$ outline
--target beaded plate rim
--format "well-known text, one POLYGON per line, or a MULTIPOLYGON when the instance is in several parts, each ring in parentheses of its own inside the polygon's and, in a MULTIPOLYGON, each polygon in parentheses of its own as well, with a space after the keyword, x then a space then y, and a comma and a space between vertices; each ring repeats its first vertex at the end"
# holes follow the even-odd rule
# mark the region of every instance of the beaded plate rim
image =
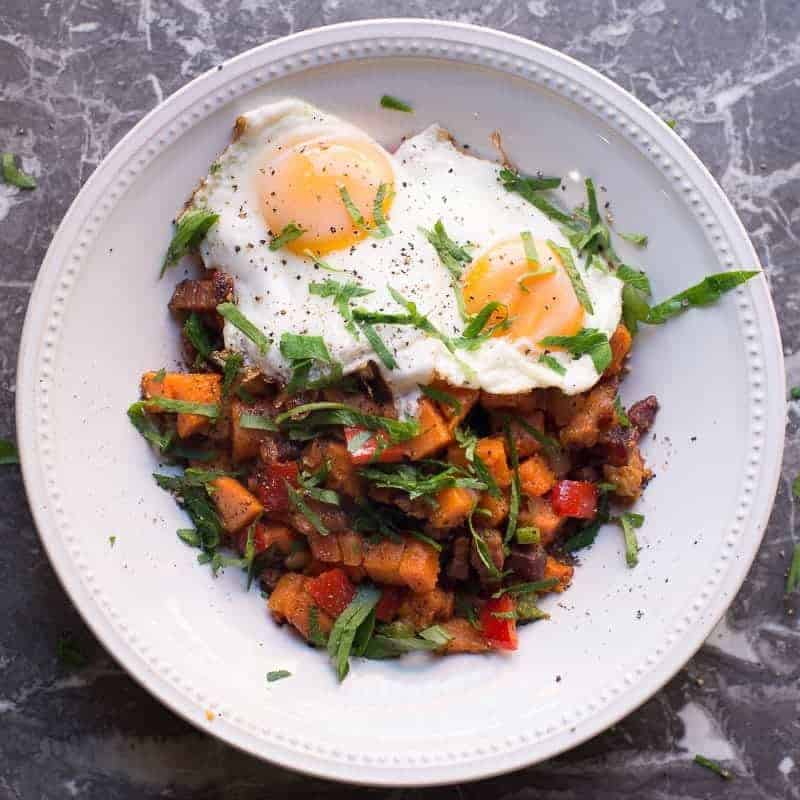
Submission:
POLYGON ((329 64, 380 57, 426 57, 482 66, 520 77, 585 105, 628 140, 668 178, 701 225, 723 268, 732 268, 735 252, 754 265, 759 261, 737 216, 717 184, 684 142, 636 99, 597 72, 554 50, 509 34, 463 24, 401 19, 348 23, 311 30, 259 46, 201 75, 147 115, 109 154, 87 182, 65 216, 43 262, 26 315, 18 367, 17 421, 26 489, 40 535, 61 582, 96 635, 133 677, 174 711, 201 728, 254 755, 318 776, 378 785, 427 785, 486 777, 546 759, 599 733, 653 695, 698 649, 739 588, 760 544, 778 484, 783 439, 765 455, 765 427, 781 428, 785 413, 783 366, 777 321, 764 277, 737 290, 737 312, 746 343, 749 401, 749 454, 736 515, 708 581, 685 616, 673 623, 661 645, 633 670, 621 676, 592 702, 564 713, 560 724, 532 731, 510 732, 501 743, 469 750, 398 754, 394 758, 362 752, 352 753, 313 739, 305 741, 236 714, 198 687, 190 686, 138 636, 121 612, 111 606, 81 553, 79 539, 68 527, 52 458, 54 432, 49 397, 65 303, 99 228, 119 198, 155 156, 212 111, 274 78, 329 64), (766 372, 770 383, 782 387, 768 398, 764 386, 766 372), (203 708, 218 714, 213 725, 205 724, 203 708))

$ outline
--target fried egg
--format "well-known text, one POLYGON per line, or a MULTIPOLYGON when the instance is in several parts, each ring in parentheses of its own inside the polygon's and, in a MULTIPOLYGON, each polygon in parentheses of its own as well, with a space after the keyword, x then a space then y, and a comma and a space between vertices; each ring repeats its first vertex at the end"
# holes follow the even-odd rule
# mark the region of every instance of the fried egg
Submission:
MULTIPOLYGON (((265 355, 229 321, 224 328, 225 346, 243 353, 270 378, 286 381, 291 371, 278 346, 283 333, 321 336, 346 375, 372 362, 377 363, 400 411, 413 412, 420 386, 437 376, 456 386, 469 386, 504 395, 552 385, 571 395, 588 389, 600 378, 589 356, 576 357, 552 347, 551 355, 563 365, 563 374, 540 362, 544 336, 571 336, 586 327, 612 334, 620 319, 622 282, 611 273, 586 267, 556 225, 521 196, 507 191, 498 180, 499 164, 463 153, 436 124, 403 142, 393 155, 356 126, 296 99, 286 99, 246 113, 237 120, 234 138, 194 194, 193 203, 220 214, 200 248, 206 268, 223 270, 234 278, 238 309, 273 342, 265 355), (352 304, 383 314, 404 314, 390 288, 415 304, 445 339, 462 335, 466 318, 495 300, 506 307, 509 321, 475 349, 448 349, 442 339, 411 325, 378 324, 374 327, 397 363, 393 370, 380 363, 366 337, 351 332, 331 299, 309 293, 310 286, 328 278, 342 283, 353 281, 369 292, 352 304), (440 219, 451 240, 467 246, 472 259, 456 282, 425 235, 440 219), (594 309, 590 315, 580 304, 560 254, 548 241, 568 250, 579 270, 594 309), (275 251, 268 245, 289 226, 303 232, 275 251), (371 233, 384 218, 392 234, 379 238, 371 233)), ((489 325, 500 320, 497 310, 489 325)))

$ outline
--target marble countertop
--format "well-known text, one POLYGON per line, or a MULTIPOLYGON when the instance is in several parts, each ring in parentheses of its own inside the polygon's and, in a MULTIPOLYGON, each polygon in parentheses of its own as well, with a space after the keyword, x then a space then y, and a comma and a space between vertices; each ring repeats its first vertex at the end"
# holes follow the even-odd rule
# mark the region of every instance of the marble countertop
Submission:
MULTIPOLYGON (((780 320, 790 385, 800 384, 800 274, 796 265, 800 233, 800 21, 796 0, 457 0, 435 3, 418 0, 174 0, 4 0, 0 9, 0 149, 17 152, 41 186, 26 194, 0 183, 0 438, 13 438, 16 358, 21 328, 33 281, 50 239, 73 197, 106 153, 150 109, 201 71, 261 42, 322 24, 380 16, 428 16, 481 24, 529 37, 564 51, 600 70, 665 116, 677 119, 680 133, 714 174, 738 209, 767 270, 780 320)), ((81 797, 120 800, 349 796, 351 788, 300 776, 260 762, 196 731, 157 703, 122 671, 96 642, 62 590, 42 550, 28 509, 18 468, 0 468, 0 800, 81 797), (80 669, 68 668, 56 655, 63 636, 71 636, 88 662, 80 669)), ((784 576, 798 532, 789 484, 800 469, 798 408, 791 408, 783 479, 763 546, 737 599, 700 652, 661 692, 625 720, 588 743, 548 763, 480 783, 418 791, 358 790, 371 797, 537 798, 544 800, 643 798, 800 798, 800 599, 783 597, 784 576), (724 761, 736 775, 729 784, 690 761, 695 752, 724 761)))

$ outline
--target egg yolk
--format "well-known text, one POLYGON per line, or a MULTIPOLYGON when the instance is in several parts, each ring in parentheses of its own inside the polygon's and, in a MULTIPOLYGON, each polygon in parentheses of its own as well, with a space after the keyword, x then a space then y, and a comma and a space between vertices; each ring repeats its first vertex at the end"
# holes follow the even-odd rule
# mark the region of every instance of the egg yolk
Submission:
POLYGON ((368 232, 354 222, 344 202, 342 187, 360 213, 367 228, 374 227, 374 204, 381 184, 387 185, 381 209, 386 216, 392 203, 394 173, 390 159, 384 150, 369 140, 326 137, 312 139, 273 148, 259 175, 257 188, 261 199, 263 216, 273 236, 278 236, 290 222, 300 227, 305 233, 286 245, 293 252, 301 254, 308 249, 319 255, 346 248, 364 238, 368 232))
MULTIPOLYGON (((577 298, 570 280, 558 255, 544 241, 534 240, 539 265, 528 261, 521 237, 513 237, 495 244, 473 262, 465 276, 462 290, 467 311, 473 315, 489 302, 497 301, 506 306, 511 323, 509 327, 496 332, 494 336, 502 336, 512 339, 528 338, 535 343, 548 336, 572 336, 583 327, 584 311, 577 298), (526 274, 539 270, 549 270, 554 268, 554 272, 536 276, 526 274)), ((490 324, 498 323, 506 315, 496 312, 490 324)))

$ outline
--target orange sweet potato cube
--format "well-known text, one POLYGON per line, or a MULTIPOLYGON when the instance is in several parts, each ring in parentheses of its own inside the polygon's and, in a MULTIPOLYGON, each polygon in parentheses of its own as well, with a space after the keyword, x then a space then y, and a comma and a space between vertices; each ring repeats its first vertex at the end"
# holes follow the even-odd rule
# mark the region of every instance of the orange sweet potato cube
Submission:
POLYGON ((568 587, 571 582, 574 570, 572 566, 563 563, 548 555, 546 562, 544 573, 544 579, 556 578, 559 581, 552 591, 562 592, 568 587))
POLYGON ((215 479, 209 483, 212 489, 211 496, 217 510, 224 529, 230 533, 234 533, 251 524, 263 513, 263 507, 256 497, 234 478, 224 476, 215 479))
POLYGON ((422 398, 419 403, 419 410, 418 419, 420 433, 405 443, 405 453, 413 460, 417 460, 431 456, 448 445, 453 439, 452 431, 443 417, 436 408, 435 404, 427 398, 422 398))
POLYGON ((436 497, 437 506, 433 511, 430 518, 431 527, 443 529, 455 527, 466 521, 476 502, 476 494, 471 490, 459 487, 449 487, 440 491, 436 497))
POLYGON ((412 537, 407 537, 399 568, 399 579, 414 592, 421 593, 432 591, 436 586, 439 569, 439 561, 438 552, 428 544, 412 537))
POLYGON ((387 538, 375 543, 370 543, 366 548, 363 563, 363 567, 371 579, 376 582, 397 585, 404 585, 400 577, 399 571, 405 545, 403 541, 395 541, 387 538))
POLYGON ((546 494, 555 484, 556 476, 542 457, 533 455, 522 462, 519 467, 520 486, 523 493, 532 496, 540 496, 546 494))

